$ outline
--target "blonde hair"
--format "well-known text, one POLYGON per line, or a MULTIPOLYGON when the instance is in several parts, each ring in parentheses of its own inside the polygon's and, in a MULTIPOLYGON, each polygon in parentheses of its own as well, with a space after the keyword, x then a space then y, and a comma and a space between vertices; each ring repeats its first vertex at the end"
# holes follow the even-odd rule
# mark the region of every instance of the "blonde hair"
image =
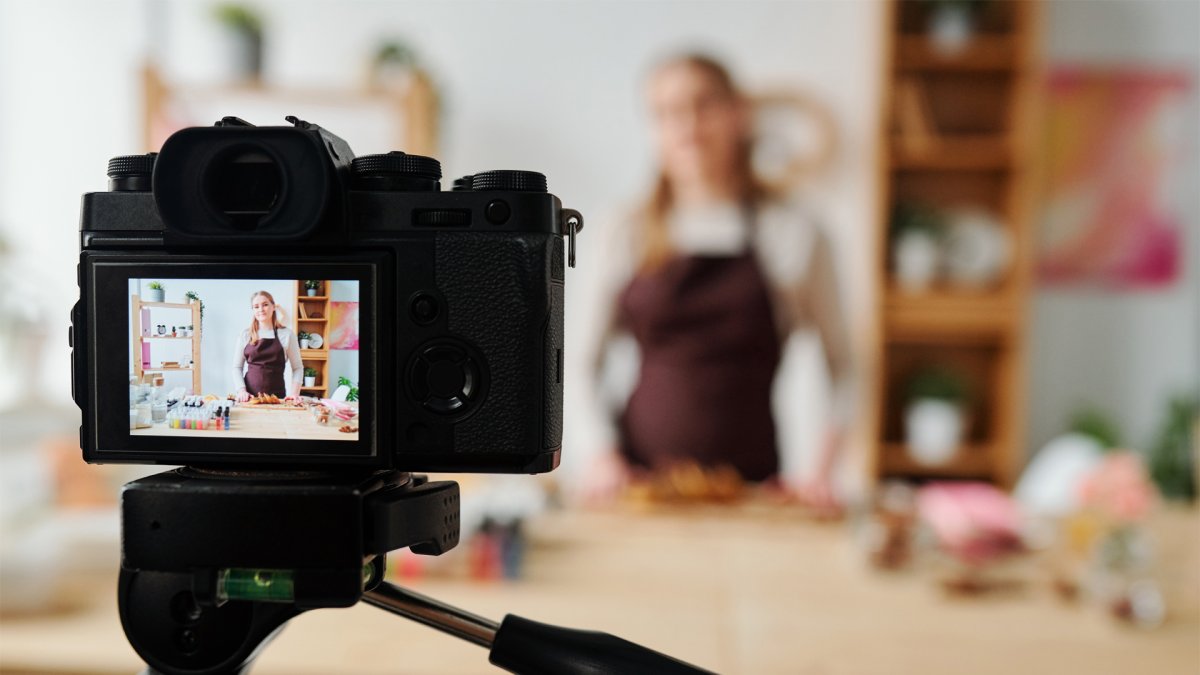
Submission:
MULTIPOLYGON (((256 344, 259 340, 259 327, 258 320, 252 316, 252 319, 249 331, 250 340, 250 344, 256 344)), ((278 307, 272 295, 268 292, 264 290, 259 290, 252 294, 251 299, 251 304, 253 305, 254 299, 260 296, 264 297, 271 302, 273 306, 278 307)), ((277 318, 277 309, 271 313, 271 327, 273 331, 283 327, 279 322, 277 318)))
MULTIPOLYGON (((673 252, 668 230, 667 217, 674 204, 674 197, 669 179, 664 168, 660 167, 652 190, 640 209, 639 217, 644 228, 645 242, 640 265, 643 270, 651 271, 658 268, 669 259, 673 252)), ((661 61, 651 70, 652 75, 680 65, 695 69, 711 80, 727 101, 744 102, 746 98, 727 68, 713 57, 699 53, 682 53, 661 61)), ((742 138, 734 160, 733 173, 738 201, 744 204, 753 205, 773 196, 773 190, 755 174, 752 161, 753 137, 748 133, 742 138)))

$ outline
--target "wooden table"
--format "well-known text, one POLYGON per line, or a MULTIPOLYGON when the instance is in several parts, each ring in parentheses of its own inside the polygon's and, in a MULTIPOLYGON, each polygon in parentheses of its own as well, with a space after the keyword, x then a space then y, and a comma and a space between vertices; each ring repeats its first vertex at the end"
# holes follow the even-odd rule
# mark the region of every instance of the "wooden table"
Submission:
MULTIPOLYGON (((1175 618, 1157 630, 1145 632, 1119 626, 1092 606, 1063 604, 1041 585, 993 596, 958 598, 944 595, 927 575, 915 572, 885 574, 868 569, 847 525, 814 525, 791 513, 760 508, 656 513, 557 513, 533 523, 525 579, 515 582, 475 582, 462 579, 428 578, 412 585, 414 589, 495 620, 509 612, 553 623, 608 631, 723 673, 837 674, 842 673, 1196 673, 1200 667, 1200 623, 1194 614, 1175 618)), ((253 673, 491 673, 484 650, 362 604, 350 609, 320 611, 296 618, 259 660, 253 673)), ((57 616, 7 619, 0 626, 0 672, 131 673, 139 666, 117 623, 113 579, 79 583, 83 607, 57 616)), ((1200 571, 1195 535, 1200 521, 1193 510, 1170 526, 1184 539, 1183 564, 1200 571)))
MULTIPOLYGON (((264 405, 254 406, 238 405, 231 409, 229 430, 206 429, 202 430, 168 428, 166 421, 157 423, 150 427, 130 431, 130 435, 172 437, 189 436, 209 438, 256 438, 304 440, 358 441, 358 433, 339 432, 339 428, 347 423, 331 415, 328 424, 320 424, 309 410, 304 409, 286 408, 274 408, 264 405)), ((357 420, 349 424, 357 428, 357 420)))

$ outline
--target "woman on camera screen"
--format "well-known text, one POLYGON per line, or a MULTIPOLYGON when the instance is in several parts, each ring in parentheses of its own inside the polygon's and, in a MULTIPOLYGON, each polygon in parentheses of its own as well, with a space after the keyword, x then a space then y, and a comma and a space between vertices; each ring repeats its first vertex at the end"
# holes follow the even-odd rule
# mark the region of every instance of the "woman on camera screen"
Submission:
POLYGON ((252 317, 249 328, 242 331, 235 345, 235 381, 242 383, 236 394, 238 401, 245 402, 253 396, 266 394, 294 400, 298 398, 303 376, 303 368, 298 342, 292 332, 280 323, 274 298, 268 291, 261 290, 254 293, 251 298, 252 317))
POLYGON ((662 471, 686 463, 708 468, 733 467, 744 481, 757 482, 775 478, 781 468, 770 394, 785 340, 797 328, 816 327, 836 396, 814 478, 800 486, 800 497, 822 510, 836 510, 830 478, 848 414, 850 365, 829 239, 804 213, 769 190, 751 171, 751 109, 724 67, 710 57, 689 54, 669 59, 653 70, 647 92, 654 119, 660 172, 643 206, 608 230, 599 261, 601 278, 589 290, 593 295, 584 305, 590 325, 583 332, 582 358, 595 365, 595 383, 606 379, 601 370, 611 340, 622 333, 633 336, 641 362, 632 393, 616 415, 607 414, 599 386, 586 388, 575 422, 602 448, 592 460, 585 491, 588 498, 603 500, 615 495, 632 473, 662 471))

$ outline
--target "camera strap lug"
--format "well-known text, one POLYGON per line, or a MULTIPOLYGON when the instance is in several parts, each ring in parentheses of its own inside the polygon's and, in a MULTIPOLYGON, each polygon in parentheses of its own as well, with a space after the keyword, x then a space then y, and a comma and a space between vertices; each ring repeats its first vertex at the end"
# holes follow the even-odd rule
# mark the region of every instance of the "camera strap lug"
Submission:
POLYGON ((561 213, 562 221, 568 234, 568 266, 573 269, 576 265, 576 238, 578 233, 582 231, 584 223, 582 214, 576 210, 572 209, 562 209, 561 213))

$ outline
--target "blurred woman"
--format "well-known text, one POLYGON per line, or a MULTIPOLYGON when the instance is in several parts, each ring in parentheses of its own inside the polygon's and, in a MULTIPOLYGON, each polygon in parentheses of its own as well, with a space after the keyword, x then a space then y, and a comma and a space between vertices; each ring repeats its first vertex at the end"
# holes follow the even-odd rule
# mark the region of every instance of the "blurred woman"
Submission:
POLYGON ((633 472, 664 470, 681 463, 733 467, 748 482, 775 478, 781 466, 770 394, 785 340, 795 329, 816 327, 837 398, 813 479, 801 488, 801 497, 825 511, 836 506, 829 482, 849 410, 850 363, 829 240, 803 213, 770 192, 752 171, 751 107, 723 66, 712 58, 690 54, 668 59, 652 71, 647 94, 654 119, 660 172, 643 207, 608 231, 596 282, 583 311, 595 314, 580 341, 584 358, 599 371, 609 344, 621 332, 633 335, 641 358, 637 382, 622 411, 608 416, 596 387, 581 393, 585 404, 570 408, 572 417, 601 448, 586 477, 588 497, 602 500, 614 496, 633 472))
POLYGON ((238 401, 245 402, 253 396, 265 394, 294 400, 298 398, 303 375, 303 366, 298 342, 293 333, 279 322, 276 305, 272 295, 263 289, 251 295, 252 317, 249 328, 242 331, 235 345, 235 356, 234 361, 235 381, 242 383, 235 395, 238 401))

